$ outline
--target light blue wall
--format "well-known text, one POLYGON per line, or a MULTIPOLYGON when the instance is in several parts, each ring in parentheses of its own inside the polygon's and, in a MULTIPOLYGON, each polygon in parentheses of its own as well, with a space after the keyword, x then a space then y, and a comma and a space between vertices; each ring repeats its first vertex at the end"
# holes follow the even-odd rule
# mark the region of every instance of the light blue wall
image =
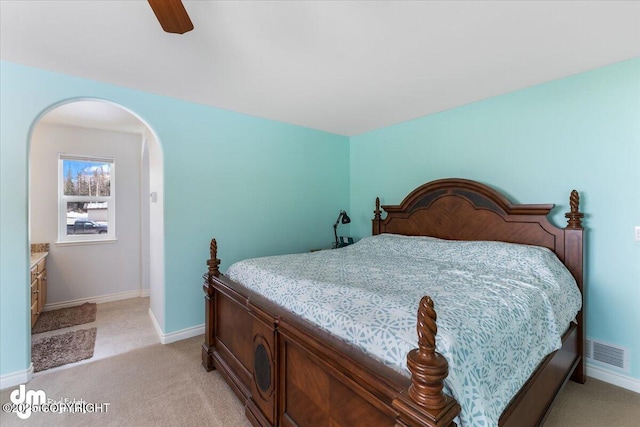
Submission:
POLYGON ((139 114, 155 129, 163 145, 165 160, 166 334, 203 323, 201 281, 210 236, 217 236, 224 268, 237 259, 265 254, 304 251, 314 247, 325 247, 333 239, 331 226, 340 209, 347 209, 352 219, 351 234, 359 238, 370 234, 374 198, 379 195, 385 204, 396 204, 412 189, 429 180, 446 177, 461 177, 479 180, 506 192, 517 203, 557 203, 556 220, 562 226, 570 189, 580 190, 588 229, 587 260, 587 306, 588 336, 631 349, 631 377, 640 378, 640 282, 640 243, 633 242, 633 227, 640 224, 640 59, 635 59, 350 138, 329 134, 4 62, 0 63, 0 262, 0 376, 29 367, 28 309, 27 174, 29 129, 38 115, 52 104, 74 97, 99 97, 117 102, 139 114))
POLYGON ((592 338, 629 348, 631 353, 631 373, 624 373, 640 380, 640 243, 633 240, 634 225, 640 225, 640 58, 638 58, 522 90, 353 137, 350 157, 352 234, 358 237, 370 235, 375 196, 380 196, 383 204, 397 204, 415 187, 433 179, 455 177, 474 179, 503 190, 517 203, 556 203, 555 222, 564 227, 563 213, 567 211, 569 192, 575 188, 581 192, 581 209, 586 213, 587 241, 587 335, 592 338))
POLYGON ((9 63, 0 62, 0 81, 1 202, 0 211, 0 376, 28 369, 30 357, 28 286, 28 166, 30 129, 37 117, 50 106, 70 98, 93 97, 114 101, 137 113, 156 131, 164 150, 165 216, 166 334, 204 323, 202 283, 201 275, 205 272, 210 238, 216 236, 223 270, 234 260, 261 255, 305 251, 313 248, 330 246, 333 236, 332 225, 340 209, 348 209, 349 139, 345 137, 185 102, 173 99, 9 63))

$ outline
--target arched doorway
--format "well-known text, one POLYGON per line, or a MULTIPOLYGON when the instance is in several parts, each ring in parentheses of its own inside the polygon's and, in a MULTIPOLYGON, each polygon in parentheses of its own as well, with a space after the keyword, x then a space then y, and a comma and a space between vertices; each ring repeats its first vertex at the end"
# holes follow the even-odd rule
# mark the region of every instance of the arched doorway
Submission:
POLYGON ((149 313, 159 338, 164 327, 164 279, 163 156, 161 144, 154 131, 143 119, 127 108, 109 101, 91 98, 67 100, 53 105, 40 115, 33 126, 30 137, 29 166, 29 239, 31 244, 49 243, 50 255, 47 264, 48 278, 46 310, 69 307, 88 301, 101 303, 149 295, 149 313), (115 221, 108 227, 113 233, 112 238, 101 241, 83 235, 83 241, 65 241, 64 236, 64 202, 60 196, 60 175, 63 158, 111 159, 114 166, 114 201, 115 221))

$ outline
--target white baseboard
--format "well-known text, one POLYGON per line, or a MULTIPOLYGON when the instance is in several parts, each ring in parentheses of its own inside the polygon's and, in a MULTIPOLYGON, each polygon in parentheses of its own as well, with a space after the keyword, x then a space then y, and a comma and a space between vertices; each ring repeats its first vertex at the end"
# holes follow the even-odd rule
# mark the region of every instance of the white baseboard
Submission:
POLYGON ((586 370, 587 376, 606 382, 619 387, 624 388, 637 393, 640 393, 640 380, 631 377, 607 370, 603 369, 600 367, 587 363, 586 370))
POLYGON ((150 317, 156 333, 160 342, 164 345, 163 338, 164 334, 156 318, 151 309, 151 307, 149 307, 148 311, 149 317, 150 317))
POLYGON ((28 369, 21 371, 14 372, 6 375, 0 376, 0 390, 2 390, 22 384, 26 384, 32 379, 34 371, 33 370, 33 364, 31 363, 28 369))
POLYGON ((151 319, 157 335, 162 345, 163 344, 168 344, 200 335, 203 335, 205 331, 205 326, 204 324, 185 329, 167 334, 164 334, 157 321, 153 313, 149 307, 149 315, 151 319))
POLYGON ((138 290, 118 293, 94 297, 79 299, 56 303, 46 304, 42 311, 47 311, 64 308, 80 305, 87 302, 100 304, 103 303, 121 300, 139 297, 149 297, 150 293, 150 289, 145 289, 143 290, 138 290))

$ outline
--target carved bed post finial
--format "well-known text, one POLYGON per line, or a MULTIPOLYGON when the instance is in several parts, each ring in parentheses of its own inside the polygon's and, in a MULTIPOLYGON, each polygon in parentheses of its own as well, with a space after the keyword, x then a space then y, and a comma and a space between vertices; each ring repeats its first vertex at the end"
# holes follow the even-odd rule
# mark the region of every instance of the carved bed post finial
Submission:
POLYGON ((568 224, 567 228, 574 229, 582 229, 582 219, 585 215, 579 211, 579 194, 576 190, 572 190, 570 197, 570 212, 566 213, 565 216, 568 220, 568 224))
POLYGON ((210 245, 210 258, 207 262, 208 268, 208 274, 211 276, 219 277, 220 274, 219 269, 220 260, 217 257, 217 243, 215 239, 212 239, 210 245))
POLYGON ((419 347, 411 351, 407 357, 408 368, 412 374, 412 383, 408 391, 411 398, 417 403, 436 410, 446 406, 447 401, 443 392, 444 380, 448 374, 448 364, 445 358, 435 351, 436 346, 435 341, 437 330, 436 320, 437 318, 433 302, 430 297, 425 296, 421 299, 418 314, 417 329, 419 347))
POLYGON ((213 277, 220 277, 219 267, 220 261, 217 257, 217 242, 213 238, 210 243, 210 259, 207 260, 208 270, 203 276, 204 281, 203 286, 203 290, 205 294, 205 340, 202 346, 201 357, 204 368, 208 371, 216 369, 214 362, 213 355, 216 345, 216 338, 215 333, 216 329, 217 317, 215 311, 216 292, 214 289, 214 284, 213 277))
POLYGON ((372 235, 376 235, 380 234, 381 222, 382 222, 381 217, 380 201, 379 197, 376 197, 375 208, 374 213, 374 217, 372 220, 372 235))

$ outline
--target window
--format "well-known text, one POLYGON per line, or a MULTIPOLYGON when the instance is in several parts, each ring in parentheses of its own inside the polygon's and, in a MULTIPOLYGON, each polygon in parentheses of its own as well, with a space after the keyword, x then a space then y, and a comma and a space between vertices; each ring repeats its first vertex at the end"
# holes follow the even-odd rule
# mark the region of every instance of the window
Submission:
POLYGON ((59 154, 59 222, 58 242, 65 242, 115 240, 115 170, 114 159, 86 156, 59 154))

